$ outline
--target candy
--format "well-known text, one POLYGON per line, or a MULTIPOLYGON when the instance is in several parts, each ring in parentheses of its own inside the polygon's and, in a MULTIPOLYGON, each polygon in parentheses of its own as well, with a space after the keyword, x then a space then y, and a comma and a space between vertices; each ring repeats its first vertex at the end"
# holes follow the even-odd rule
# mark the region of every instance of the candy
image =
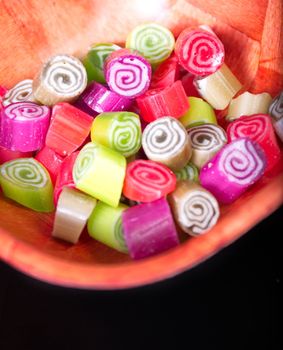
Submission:
POLYGON ((216 224, 220 214, 218 203, 214 196, 199 185, 194 182, 187 180, 178 181, 175 191, 169 195, 169 201, 174 217, 176 221, 183 231, 193 236, 196 236, 204 234, 216 224))
POLYGON ((130 255, 134 259, 140 259, 157 254, 174 247, 178 245, 179 241, 172 216, 169 206, 165 198, 160 199, 150 203, 145 203, 129 208, 122 213, 122 225, 124 232, 124 236, 130 255))
POLYGON ((210 123, 217 124, 217 120, 213 108, 206 102, 202 99, 197 97, 188 97, 189 104, 190 106, 186 113, 178 120, 186 127, 184 128, 188 128, 202 124, 210 123))
POLYGON ((185 91, 186 95, 192 97, 198 97, 200 96, 195 86, 194 81, 195 77, 191 73, 187 73, 182 77, 181 81, 185 91))
POLYGON ((122 111, 129 108, 132 104, 132 100, 126 97, 117 94, 111 91, 102 85, 95 82, 90 84, 75 103, 75 107, 76 106, 81 109, 85 112, 93 116, 95 116, 100 113, 106 112, 117 111, 122 111))
POLYGON ((275 131, 277 135, 283 143, 283 118, 280 119, 276 121, 273 121, 273 126, 275 131))
POLYGON ((214 108, 218 110, 222 110, 226 108, 229 104, 232 99, 242 87, 242 85, 231 71, 224 63, 221 68, 214 73, 204 78, 199 79, 195 79, 195 85, 199 94, 203 98, 214 108))
POLYGON ((191 140, 192 148, 192 155, 191 160, 199 169, 219 151, 227 142, 226 132, 219 126, 212 124, 204 124, 204 125, 193 127, 188 130, 188 134, 191 140))
POLYGON ((33 81, 31 79, 27 79, 22 81, 17 84, 12 88, 6 92, 3 98, 3 99, 2 103, 4 107, 12 103, 22 102, 27 101, 35 102, 35 100, 32 93, 32 85, 33 81))
POLYGON ((123 204, 119 204, 118 207, 114 208, 100 201, 96 206, 91 215, 88 221, 88 225, 87 226, 89 235, 93 238, 102 243, 114 249, 124 253, 128 252, 124 237, 121 218, 122 214, 129 206, 123 204))
POLYGON ((192 30, 188 28, 181 32, 176 42, 175 49, 176 54, 182 67, 192 74, 198 76, 207 76, 217 71, 221 67, 224 62, 225 53, 224 52, 224 46, 217 36, 207 31, 199 29, 200 30, 192 30))
POLYGON ((116 151, 120 153, 126 157, 128 157, 137 153, 141 146, 141 124, 138 115, 134 113, 128 112, 110 112, 108 113, 103 113, 96 117, 93 122, 91 130, 91 140, 99 143, 116 151))
POLYGON ((173 34, 166 28, 156 23, 147 23, 136 26, 133 30, 128 36, 126 42, 126 47, 132 49, 136 50, 142 54, 154 67, 159 64, 169 57, 174 48, 175 40, 173 34))
POLYGON ((33 94, 35 99, 45 105, 53 105, 60 102, 72 102, 83 92, 87 84, 87 76, 86 71, 82 63, 76 58, 70 55, 58 55, 50 58, 43 66, 33 81, 33 94))
POLYGON ((54 210, 53 201, 53 189, 50 177, 47 171, 39 162, 32 158, 19 158, 2 164, 0 168, 0 182, 4 195, 22 205, 39 212, 50 212, 54 210))
POLYGON ((163 165, 149 160, 135 160, 127 165, 126 175, 124 183, 123 192, 124 196, 132 200, 140 202, 150 202, 158 199, 166 195, 174 190, 176 183, 176 176, 170 169, 163 165))
POLYGON ((91 126, 93 121, 92 117, 75 107, 67 103, 61 103, 54 106, 52 112, 52 118, 49 129, 46 136, 46 145, 51 148, 60 155, 63 156, 69 155, 80 147, 86 139, 90 132, 91 126))
POLYGON ((4 147, 14 151, 28 152, 38 150, 43 146, 50 119, 50 112, 48 107, 44 106, 40 106, 32 102, 23 102, 19 103, 14 103, 7 106, 2 110, 2 119, 0 127, 0 144, 4 147))
POLYGON ((73 174, 72 174, 75 161, 79 153, 79 151, 77 151, 68 156, 64 159, 62 163, 56 179, 56 181, 54 189, 54 201, 55 205, 57 205, 58 199, 64 187, 75 188, 75 186, 73 178, 73 174))
POLYGON ((33 156, 33 152, 28 152, 12 151, 4 147, 0 146, 0 165, 8 161, 13 160, 19 158, 29 158, 33 156))
POLYGON ((143 94, 148 90, 150 84, 151 76, 151 67, 147 60, 141 56, 135 53, 133 53, 129 50, 123 49, 114 52, 110 54, 105 62, 105 77, 110 90, 122 96, 130 98, 134 98, 143 94))
POLYGON ((60 170, 60 168, 64 159, 63 157, 58 154, 52 149, 46 146, 39 151, 35 157, 35 159, 41 163, 49 173, 51 179, 53 184, 55 184, 57 176, 60 170))
POLYGON ((169 58, 165 61, 157 68, 153 74, 150 87, 152 89, 165 88, 171 85, 177 80, 179 80, 180 76, 180 66, 179 66, 177 57, 174 54, 173 56, 169 58))
POLYGON ((219 202, 228 204, 234 201, 248 189, 252 185, 261 178, 265 170, 266 164, 266 158, 264 153, 260 146, 255 142, 248 138, 239 138, 224 146, 201 170, 200 175, 200 181, 201 185, 213 194, 219 202))
POLYGON ((173 170, 178 170, 184 167, 188 162, 192 153, 191 144, 188 136, 186 130, 180 122, 174 118, 170 117, 164 117, 158 119, 147 125, 143 132, 142 141, 143 149, 148 159, 162 163, 173 170))
POLYGON ((235 98, 231 101, 229 106, 228 111, 226 118, 229 122, 236 119, 243 115, 247 116, 255 114, 263 113, 264 114, 268 113, 268 109, 271 103, 272 99, 270 95, 266 92, 258 94, 253 94, 248 92, 244 92, 244 93, 235 98))
POLYGON ((53 237, 61 239, 74 244, 78 242, 80 236, 96 204, 96 199, 70 188, 65 187, 60 195, 57 206, 56 210, 55 217, 52 234, 53 237))
POLYGON ((93 45, 87 54, 87 56, 83 59, 83 63, 87 73, 88 80, 89 82, 94 80, 100 83, 106 83, 104 72, 104 63, 107 57, 114 51, 121 49, 119 46, 111 43, 99 43, 94 45, 93 45))
POLYGON ((183 180, 189 180, 197 182, 199 181, 199 173, 198 169, 193 163, 189 162, 187 165, 180 170, 174 172, 178 181, 183 180))
POLYGON ((278 120, 283 118, 283 91, 275 97, 269 107, 269 113, 274 120, 278 120))
POLYGON ((280 160, 280 151, 273 128, 271 119, 269 115, 261 114, 250 116, 243 116, 228 125, 227 132, 228 140, 231 141, 243 137, 248 137, 259 144, 265 153, 267 163, 266 172, 273 168, 276 163, 280 160))
POLYGON ((123 186, 123 182, 125 177, 126 165, 126 160, 122 155, 115 151, 102 145, 92 142, 85 145, 80 152, 75 162, 73 170, 73 176, 76 188, 114 207, 118 206, 123 186))
POLYGON ((183 87, 181 81, 177 81, 168 87, 163 89, 158 89, 148 90, 144 95, 137 98, 137 102, 142 118, 147 122, 151 122, 156 119, 162 117, 166 116, 170 116, 174 118, 179 118, 185 114, 189 107, 188 100, 183 87))

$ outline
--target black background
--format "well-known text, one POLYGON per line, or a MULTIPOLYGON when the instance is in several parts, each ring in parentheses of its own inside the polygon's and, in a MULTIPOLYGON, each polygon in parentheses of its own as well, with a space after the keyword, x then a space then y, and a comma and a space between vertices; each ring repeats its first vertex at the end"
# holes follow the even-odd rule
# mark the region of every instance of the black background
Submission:
POLYGON ((164 349, 162 348, 200 350, 205 349, 216 350, 247 349, 283 350, 282 335, 282 253, 283 247, 281 243, 282 227, 282 207, 232 245, 204 263, 191 270, 169 280, 145 287, 113 292, 72 290, 49 285, 23 275, 0 262, 0 350, 21 349, 164 349))

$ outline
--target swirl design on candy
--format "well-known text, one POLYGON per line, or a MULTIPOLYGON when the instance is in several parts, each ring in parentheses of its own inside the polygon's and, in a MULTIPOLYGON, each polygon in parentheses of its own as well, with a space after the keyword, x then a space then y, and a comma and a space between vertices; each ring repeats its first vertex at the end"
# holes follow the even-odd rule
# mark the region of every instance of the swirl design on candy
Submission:
POLYGON ((116 221, 114 231, 114 236, 119 246, 123 252, 127 253, 128 251, 124 237, 122 226, 122 221, 120 216, 119 219, 116 221))
POLYGON ((189 229, 191 234, 195 235, 199 235, 205 233, 209 229, 215 225, 218 219, 219 215, 219 209, 218 204, 215 198, 209 193, 205 191, 195 190, 188 193, 182 201, 180 209, 180 220, 183 226, 189 229))
POLYGON ((88 170, 92 166, 95 159, 97 149, 97 145, 93 143, 88 143, 80 152, 77 157, 74 164, 73 170, 73 174, 74 182, 77 183, 84 175, 88 170))
POLYGON ((124 183, 123 194, 129 199, 134 200, 140 202, 150 202, 154 200, 158 199, 166 195, 174 190, 176 183, 176 176, 170 169, 163 165, 149 160, 137 160, 128 164, 124 183))
POLYGON ((3 106, 7 106, 12 103, 14 103, 26 101, 34 101, 33 95, 32 92, 32 82, 34 82, 30 79, 27 79, 22 81, 15 85, 12 89, 8 90, 4 97, 2 102, 3 106))
POLYGON ((23 187, 28 187, 30 186, 38 188, 42 188, 46 186, 49 180, 47 174, 37 161, 32 158, 22 158, 9 162, 5 163, 0 167, 1 175, 12 183, 18 186, 23 187))
POLYGON ((139 118, 134 117, 127 112, 123 113, 119 113, 112 123, 109 135, 109 140, 112 148, 123 154, 126 157, 136 153, 140 149, 141 143, 141 127, 139 118))
POLYGON ((132 49, 139 51, 152 65, 157 64, 163 61, 169 57, 174 48, 175 40, 173 34, 166 28, 158 24, 154 23, 149 23, 147 24, 143 24, 136 27, 134 29, 129 35, 126 42, 126 47, 132 49))
POLYGON ((224 47, 221 41, 213 34, 203 30, 191 30, 185 29, 178 38, 176 42, 175 52, 179 59, 179 63, 188 71, 192 74, 198 76, 207 76, 217 71, 224 62, 224 47))
POLYGON ((228 177, 229 181, 236 183, 242 186, 248 186, 255 182, 259 177, 265 167, 265 160, 263 152, 257 144, 247 138, 242 138, 235 141, 234 142, 235 147, 227 147, 223 149, 218 161, 219 166, 219 170, 223 173, 228 177))
POLYGON ((212 124, 207 124, 203 125, 190 128, 188 131, 192 144, 193 149, 202 151, 217 152, 227 141, 226 134, 224 130, 220 127, 216 125, 212 124))
POLYGON ((117 45, 109 43, 100 43, 91 48, 90 52, 93 54, 95 53, 96 60, 95 63, 96 63, 98 67, 102 69, 106 58, 114 51, 121 49, 122 48, 117 45))
POLYGON ((118 50, 113 53, 113 58, 111 58, 112 55, 109 56, 105 65, 105 74, 106 80, 110 89, 116 93, 120 95, 132 98, 139 96, 146 92, 149 86, 151 77, 151 67, 149 63, 142 57, 138 55, 134 54, 129 51, 120 54, 118 50))
POLYGON ((22 121, 28 120, 32 119, 45 118, 50 115, 49 114, 49 108, 46 106, 41 106, 36 104, 32 102, 21 102, 23 103, 19 103, 11 104, 5 108, 5 116, 13 120, 22 121))
POLYGON ((269 108, 269 113, 275 120, 279 120, 279 119, 283 118, 283 90, 281 93, 274 98, 269 108))
POLYGON ((177 178, 177 181, 181 180, 185 180, 198 181, 198 176, 199 176, 198 172, 198 168, 192 163, 190 163, 185 166, 185 167, 178 171, 174 172, 177 178))

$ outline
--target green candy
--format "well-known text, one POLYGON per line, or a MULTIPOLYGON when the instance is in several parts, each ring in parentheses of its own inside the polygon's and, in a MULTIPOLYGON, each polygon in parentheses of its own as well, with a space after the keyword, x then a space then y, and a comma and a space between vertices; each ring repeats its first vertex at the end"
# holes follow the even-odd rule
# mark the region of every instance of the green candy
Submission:
POLYGON ((40 163, 33 158, 20 158, 15 160, 9 161, 1 165, 0 170, 0 182, 4 195, 9 198, 24 206, 39 212, 51 212, 54 210, 53 197, 53 186, 48 172, 40 163))
POLYGON ((190 106, 188 110, 179 120, 184 126, 185 128, 189 128, 195 126, 208 123, 212 123, 217 125, 217 121, 214 110, 209 104, 202 99, 201 98, 193 97, 188 97, 189 105, 190 106))
POLYGON ((198 169, 193 163, 189 162, 185 167, 178 171, 174 172, 177 178, 177 181, 184 180, 190 180, 195 182, 199 182, 199 173, 198 169))
POLYGON ((91 237, 106 245, 119 251, 124 253, 128 253, 123 234, 121 218, 122 212, 129 207, 120 203, 118 207, 114 208, 102 202, 99 202, 94 209, 88 221, 88 226, 87 226, 89 234, 91 237))
POLYGON ((119 46, 111 43, 100 43, 92 46, 87 55, 83 60, 83 64, 87 72, 88 82, 95 81, 102 83, 106 83, 104 75, 104 64, 105 60, 108 56, 110 54, 114 51, 121 49, 119 46))

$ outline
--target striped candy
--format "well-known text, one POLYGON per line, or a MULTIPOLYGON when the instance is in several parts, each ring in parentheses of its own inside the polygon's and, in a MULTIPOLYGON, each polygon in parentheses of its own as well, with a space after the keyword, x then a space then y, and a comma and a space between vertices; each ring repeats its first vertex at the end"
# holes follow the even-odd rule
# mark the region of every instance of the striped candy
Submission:
POLYGON ((33 96, 32 91, 32 85, 33 81, 31 79, 28 79, 21 81, 12 88, 6 92, 6 93, 3 98, 2 103, 3 106, 6 106, 12 103, 22 102, 27 101, 36 102, 33 96))

